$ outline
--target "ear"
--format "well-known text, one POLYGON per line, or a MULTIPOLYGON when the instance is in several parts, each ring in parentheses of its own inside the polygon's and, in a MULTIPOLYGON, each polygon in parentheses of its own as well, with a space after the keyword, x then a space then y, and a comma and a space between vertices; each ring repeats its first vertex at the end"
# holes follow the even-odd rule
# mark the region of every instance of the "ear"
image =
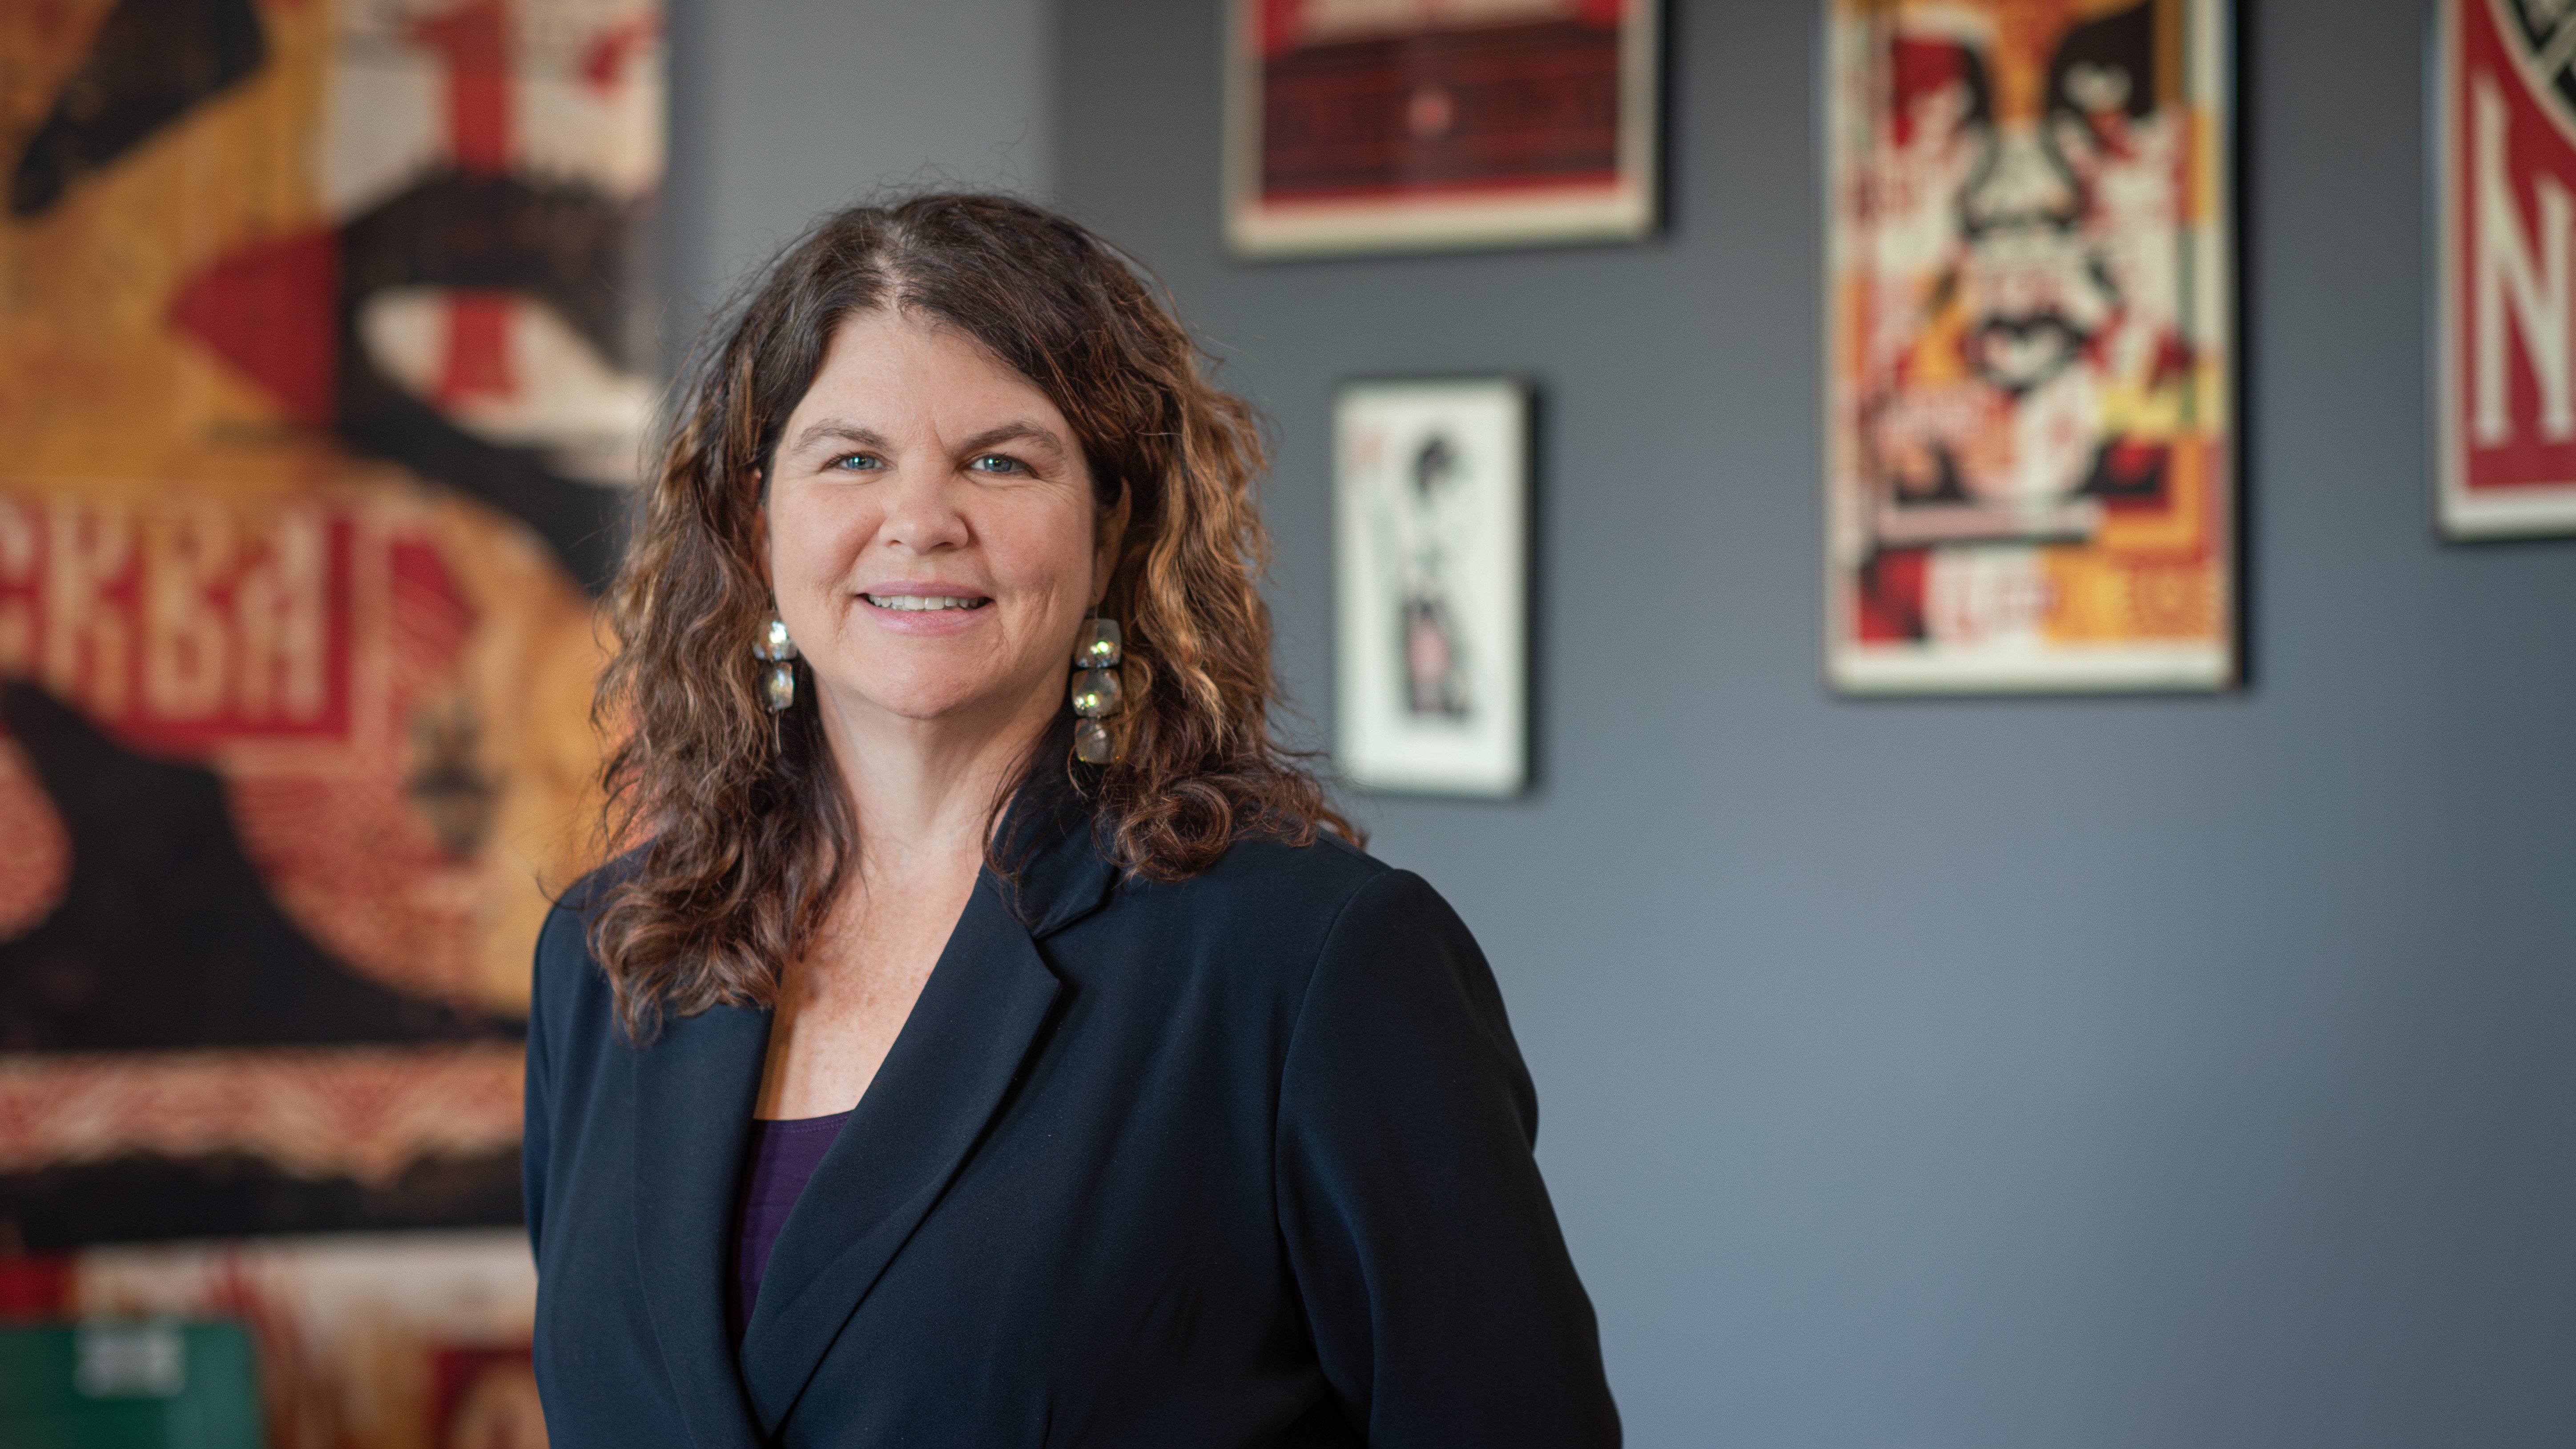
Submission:
POLYGON ((769 527, 764 483, 760 470, 755 469, 750 473, 751 495, 755 504, 752 528, 753 561, 764 586, 774 597, 775 587, 769 556, 769 527))
POLYGON ((1095 553, 1095 566, 1092 599, 1095 609, 1104 597, 1119 559, 1125 531, 1130 520, 1132 491, 1122 480, 1118 499, 1115 505, 1100 515, 1095 553))

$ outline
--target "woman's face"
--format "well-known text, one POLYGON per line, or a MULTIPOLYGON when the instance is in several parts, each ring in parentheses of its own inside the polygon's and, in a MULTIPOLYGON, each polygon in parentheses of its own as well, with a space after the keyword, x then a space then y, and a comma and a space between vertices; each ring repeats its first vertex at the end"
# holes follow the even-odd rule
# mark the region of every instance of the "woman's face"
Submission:
POLYGON ((764 556, 780 614, 821 689, 821 707, 851 723, 897 720, 997 729, 1050 717, 1064 694, 1077 626, 1106 586, 1117 530, 1096 511, 1090 475, 1071 426, 1041 390, 964 335, 902 313, 872 310, 839 324, 814 381, 787 421, 764 492, 764 556))

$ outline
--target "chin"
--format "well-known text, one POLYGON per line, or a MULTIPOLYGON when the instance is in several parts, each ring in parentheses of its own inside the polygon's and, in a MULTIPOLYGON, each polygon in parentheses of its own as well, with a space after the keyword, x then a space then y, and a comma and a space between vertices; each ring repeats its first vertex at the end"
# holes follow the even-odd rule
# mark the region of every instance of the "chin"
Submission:
POLYGON ((950 680, 877 680, 863 688, 844 688, 835 692, 862 711, 922 724, 966 720, 1007 713, 1027 695, 992 688, 988 683, 950 680))
POLYGON ((947 720, 971 717, 989 705, 989 701, 980 700, 974 696, 932 692, 875 692, 858 696, 865 706, 876 713, 917 723, 934 723, 947 720))

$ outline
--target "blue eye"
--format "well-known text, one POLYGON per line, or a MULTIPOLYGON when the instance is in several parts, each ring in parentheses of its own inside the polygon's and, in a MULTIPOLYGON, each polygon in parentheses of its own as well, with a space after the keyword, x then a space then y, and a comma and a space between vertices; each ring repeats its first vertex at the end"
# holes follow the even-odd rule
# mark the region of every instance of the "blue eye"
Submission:
POLYGON ((1023 466, 1019 460, 1004 455, 988 454, 977 457, 969 463, 970 470, 996 472, 1024 471, 1023 466))
POLYGON ((845 471, 875 470, 883 466, 882 460, 875 455, 867 453, 854 453, 835 458, 826 466, 830 469, 845 471))

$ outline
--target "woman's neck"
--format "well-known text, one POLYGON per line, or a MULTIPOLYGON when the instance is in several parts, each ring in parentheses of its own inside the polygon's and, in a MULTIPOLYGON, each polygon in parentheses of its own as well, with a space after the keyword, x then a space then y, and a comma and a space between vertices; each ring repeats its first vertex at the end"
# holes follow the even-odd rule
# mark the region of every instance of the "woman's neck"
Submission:
POLYGON ((1052 689, 985 719, 915 720, 826 697, 819 701, 825 733, 859 831, 858 881, 897 881, 963 856, 981 862, 995 803, 1052 722, 1056 703, 1052 689))
POLYGON ((782 966, 755 1116, 782 1119, 811 1118, 851 1109, 883 1066, 971 897, 984 856, 987 825, 1000 794, 1052 721, 1055 699, 1032 691, 1020 706, 984 721, 902 719, 820 693, 821 720, 857 825, 859 857, 818 929, 782 966))

